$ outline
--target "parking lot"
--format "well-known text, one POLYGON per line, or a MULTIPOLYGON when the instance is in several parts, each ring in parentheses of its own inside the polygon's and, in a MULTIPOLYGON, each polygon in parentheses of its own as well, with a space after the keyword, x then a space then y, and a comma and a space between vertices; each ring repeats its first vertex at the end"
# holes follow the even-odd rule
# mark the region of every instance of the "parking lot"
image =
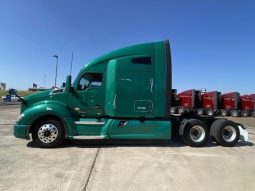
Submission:
POLYGON ((210 142, 204 147, 200 148, 193 148, 185 146, 180 140, 173 140, 170 144, 166 142, 152 141, 147 141, 131 143, 127 142, 97 141, 82 141, 78 142, 66 141, 62 148, 52 149, 42 149, 34 147, 31 141, 24 140, 15 138, 12 132, 14 123, 19 114, 19 105, 0 105, 0 190, 114 190, 255 190, 255 118, 235 118, 234 120, 242 123, 248 128, 249 134, 249 142, 245 143, 238 143, 234 148, 227 148, 216 145, 210 142))

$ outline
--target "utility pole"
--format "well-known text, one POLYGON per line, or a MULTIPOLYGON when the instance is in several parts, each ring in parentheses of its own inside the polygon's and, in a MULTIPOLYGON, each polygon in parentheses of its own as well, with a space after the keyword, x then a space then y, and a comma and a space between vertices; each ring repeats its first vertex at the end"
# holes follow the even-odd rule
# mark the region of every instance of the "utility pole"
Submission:
POLYGON ((52 57, 56 58, 56 64, 55 77, 55 87, 58 87, 56 86, 57 80, 57 76, 58 62, 58 55, 55 55, 52 57))

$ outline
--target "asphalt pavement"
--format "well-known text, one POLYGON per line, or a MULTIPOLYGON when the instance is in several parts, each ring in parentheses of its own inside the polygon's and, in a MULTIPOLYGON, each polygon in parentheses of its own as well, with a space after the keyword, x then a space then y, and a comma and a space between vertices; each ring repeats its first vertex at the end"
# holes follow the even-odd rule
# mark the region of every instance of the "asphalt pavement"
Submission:
POLYGON ((235 118, 238 122, 242 121, 248 127, 249 135, 249 142, 245 143, 238 143, 235 147, 227 148, 216 145, 210 142, 205 147, 199 148, 192 148, 184 145, 181 140, 175 140, 170 143, 153 141, 136 142, 102 141, 83 141, 75 142, 66 140, 61 148, 51 149, 46 149, 36 148, 31 141, 15 138, 13 135, 13 124, 19 114, 19 106, 0 106, 0 190, 71 190, 151 190, 230 190, 255 190, 255 118, 235 118))

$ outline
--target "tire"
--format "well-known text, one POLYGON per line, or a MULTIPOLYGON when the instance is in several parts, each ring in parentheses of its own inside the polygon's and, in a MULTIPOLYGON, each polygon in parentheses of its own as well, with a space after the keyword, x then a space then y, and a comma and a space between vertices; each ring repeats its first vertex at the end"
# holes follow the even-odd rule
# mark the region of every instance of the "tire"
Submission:
POLYGON ((177 107, 171 107, 170 110, 170 114, 176 114, 177 109, 175 108, 177 107))
POLYGON ((240 136, 240 132, 237 124, 231 121, 224 119, 217 119, 211 126, 211 131, 210 133, 213 138, 216 142, 222 146, 227 147, 231 147, 235 145, 238 141, 240 136))
POLYGON ((244 117, 248 117, 250 114, 251 113, 247 110, 243 110, 241 113, 242 116, 244 117))
POLYGON ((192 147, 198 147, 202 146, 206 144, 209 138, 209 130, 207 126, 201 121, 196 119, 190 119, 187 123, 187 124, 184 130, 183 137, 184 142, 188 145, 192 147))
POLYGON ((183 107, 179 107, 178 110, 178 114, 182 114, 185 113, 185 108, 183 107))
POLYGON ((231 116, 236 117, 238 117, 240 114, 238 110, 231 110, 230 112, 231 116))
POLYGON ((251 114, 252 117, 255 117, 255 112, 254 110, 251 114))
POLYGON ((210 116, 214 116, 214 110, 212 109, 207 109, 206 112, 207 115, 210 116))
POLYGON ((202 108, 198 108, 196 112, 198 115, 203 115, 204 113, 204 109, 202 108))
POLYGON ((220 111, 220 115, 223 116, 228 116, 228 111, 223 109, 221 110, 220 111))
POLYGON ((45 119, 40 121, 35 124, 33 129, 32 130, 32 137, 33 141, 36 145, 37 146, 43 148, 52 148, 59 147, 63 142, 65 138, 65 135, 64 128, 61 122, 57 120, 53 119, 45 119))

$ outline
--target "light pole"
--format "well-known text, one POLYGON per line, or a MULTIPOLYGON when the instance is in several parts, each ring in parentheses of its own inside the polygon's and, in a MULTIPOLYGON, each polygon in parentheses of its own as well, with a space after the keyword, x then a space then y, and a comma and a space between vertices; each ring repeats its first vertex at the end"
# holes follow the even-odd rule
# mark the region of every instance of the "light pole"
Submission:
POLYGON ((44 89, 45 87, 47 75, 45 74, 43 74, 44 80, 44 89))
POLYGON ((55 77, 55 86, 56 88, 57 76, 58 62, 58 55, 55 55, 52 57, 56 58, 56 64, 55 77))

